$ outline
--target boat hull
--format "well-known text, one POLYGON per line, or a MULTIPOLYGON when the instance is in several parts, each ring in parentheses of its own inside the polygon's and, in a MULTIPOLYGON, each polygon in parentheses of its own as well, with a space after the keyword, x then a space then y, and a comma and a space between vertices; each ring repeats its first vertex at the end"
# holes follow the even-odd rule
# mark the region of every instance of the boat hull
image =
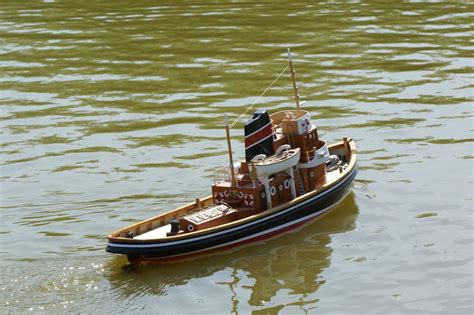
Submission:
POLYGON ((275 212, 227 229, 219 230, 208 234, 177 240, 163 240, 136 242, 124 242, 109 240, 106 250, 112 253, 128 255, 130 260, 141 259, 176 259, 181 257, 219 249, 225 249, 271 237, 295 228, 325 214, 345 197, 350 191, 353 180, 359 171, 356 163, 351 171, 335 183, 326 189, 306 199, 294 204, 290 204, 286 207, 275 212))

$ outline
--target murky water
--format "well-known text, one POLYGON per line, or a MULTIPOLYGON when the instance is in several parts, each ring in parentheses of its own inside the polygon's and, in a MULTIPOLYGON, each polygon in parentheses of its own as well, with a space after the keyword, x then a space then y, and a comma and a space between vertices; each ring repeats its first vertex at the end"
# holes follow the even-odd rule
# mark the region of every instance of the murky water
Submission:
MULTIPOLYGON (((147 313, 182 314, 192 312, 213 314, 392 313, 468 314, 474 311, 473 174, 473 7, 467 0, 452 3, 408 1, 391 3, 376 1, 293 3, 220 2, 211 5, 204 2, 94 1, 21 1, 2 1, 0 8, 1 199, 0 247, 1 255, 0 308, 1 313, 57 312, 108 313, 139 311, 147 313), (187 263, 124 268, 125 259, 104 252, 107 232, 208 194, 216 167, 226 164, 224 132, 221 127, 224 113, 236 118, 286 66, 285 47, 292 47, 302 97, 322 137, 330 142, 345 136, 355 137, 360 153, 360 171, 352 193, 331 215, 290 234, 263 243, 187 263)), ((257 105, 274 111, 292 106, 291 80, 283 77, 257 105)), ((241 124, 232 130, 235 156, 243 157, 241 124)))

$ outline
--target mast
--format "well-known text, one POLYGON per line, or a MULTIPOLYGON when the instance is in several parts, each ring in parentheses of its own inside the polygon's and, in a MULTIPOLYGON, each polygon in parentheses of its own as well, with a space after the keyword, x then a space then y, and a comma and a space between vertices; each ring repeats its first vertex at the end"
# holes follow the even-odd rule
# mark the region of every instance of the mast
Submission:
POLYGON ((300 103, 299 99, 298 88, 296 84, 295 75, 295 71, 292 64, 292 61, 290 48, 288 48, 288 56, 289 64, 292 80, 295 99, 297 110, 298 113, 300 109, 300 103))
POLYGON ((228 124, 227 114, 225 114, 225 123, 226 135, 228 150, 229 160, 231 172, 231 186, 237 186, 236 180, 235 179, 234 166, 232 152, 230 137, 229 125, 228 124))

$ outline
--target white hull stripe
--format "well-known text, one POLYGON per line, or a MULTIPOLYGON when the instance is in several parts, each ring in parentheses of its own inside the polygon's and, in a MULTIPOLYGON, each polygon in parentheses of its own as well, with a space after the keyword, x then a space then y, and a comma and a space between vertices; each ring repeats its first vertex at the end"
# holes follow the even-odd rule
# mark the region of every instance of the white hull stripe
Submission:
POLYGON ((161 257, 166 259, 171 258, 183 256, 216 249, 232 245, 238 243, 253 239, 285 228, 311 219, 315 217, 319 216, 338 205, 349 193, 348 192, 337 202, 328 207, 323 209, 316 213, 311 214, 293 221, 284 224, 252 235, 229 242, 211 247, 199 250, 171 256, 167 256, 161 257))
MULTIPOLYGON (((190 238, 182 240, 175 241, 158 244, 155 243, 151 244, 136 244, 114 243, 109 241, 108 246, 112 247, 131 248, 158 248, 172 246, 196 241, 215 237, 224 234, 245 228, 259 223, 280 215, 284 214, 313 201, 331 192, 343 184, 352 177, 352 173, 357 170, 357 164, 353 171, 344 179, 338 184, 316 196, 308 199, 284 210, 277 212, 273 214, 248 223, 214 233, 209 234, 198 237, 190 238)), ((317 215, 321 212, 316 212, 317 215)))
POLYGON ((267 126, 271 125, 271 122, 268 123, 259 129, 255 131, 250 134, 245 136, 245 138, 250 137, 257 133, 263 129, 269 127, 267 126))

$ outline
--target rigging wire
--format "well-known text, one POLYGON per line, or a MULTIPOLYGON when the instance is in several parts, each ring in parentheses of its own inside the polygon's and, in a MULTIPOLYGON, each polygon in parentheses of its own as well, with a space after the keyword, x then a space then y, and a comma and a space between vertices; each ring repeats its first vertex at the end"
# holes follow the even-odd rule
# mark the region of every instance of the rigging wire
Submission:
POLYGON ((274 81, 259 95, 249 107, 232 122, 233 123, 229 125, 229 128, 233 128, 242 117, 247 114, 247 113, 257 102, 272 86, 276 83, 289 67, 289 65, 287 65, 280 73, 274 81))

